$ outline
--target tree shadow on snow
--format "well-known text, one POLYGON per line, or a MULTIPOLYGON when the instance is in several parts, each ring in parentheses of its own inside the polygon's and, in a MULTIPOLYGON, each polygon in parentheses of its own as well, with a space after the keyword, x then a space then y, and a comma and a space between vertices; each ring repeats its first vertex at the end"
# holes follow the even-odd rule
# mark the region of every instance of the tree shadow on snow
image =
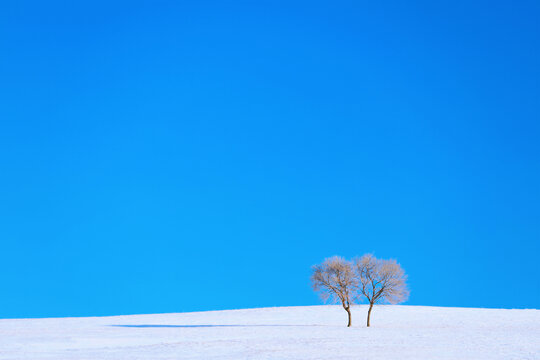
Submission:
POLYGON ((107 326, 115 327, 138 328, 200 328, 223 327, 306 327, 319 326, 317 325, 270 325, 272 324, 264 325, 212 325, 208 324, 198 325, 171 325, 149 324, 143 324, 139 325, 109 325, 107 326))

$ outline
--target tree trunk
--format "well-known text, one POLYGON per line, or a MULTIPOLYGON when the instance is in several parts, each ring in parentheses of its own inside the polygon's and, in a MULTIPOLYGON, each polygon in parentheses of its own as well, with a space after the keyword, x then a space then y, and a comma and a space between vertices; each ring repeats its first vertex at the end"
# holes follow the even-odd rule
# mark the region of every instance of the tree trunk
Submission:
POLYGON ((347 311, 348 315, 348 323, 347 327, 350 327, 351 325, 351 315, 350 308, 348 307, 344 309, 347 311))
POLYGON ((373 303, 370 303, 369 310, 368 309, 367 323, 367 327, 370 327, 370 317, 373 305, 373 303))

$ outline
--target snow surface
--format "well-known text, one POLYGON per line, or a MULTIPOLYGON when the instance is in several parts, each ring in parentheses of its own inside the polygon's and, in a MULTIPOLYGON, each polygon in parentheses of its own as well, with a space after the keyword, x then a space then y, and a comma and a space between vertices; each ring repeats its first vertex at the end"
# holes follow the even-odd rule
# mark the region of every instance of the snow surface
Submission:
POLYGON ((0 359, 55 359, 59 360, 140 359, 321 359, 491 359, 540 359, 540 310, 520 310, 430 307, 416 306, 375 306, 372 315, 372 327, 365 328, 366 306, 353 307, 353 328, 346 328, 346 312, 338 306, 308 306, 168 314, 78 318, 20 319, 0 320, 0 359))

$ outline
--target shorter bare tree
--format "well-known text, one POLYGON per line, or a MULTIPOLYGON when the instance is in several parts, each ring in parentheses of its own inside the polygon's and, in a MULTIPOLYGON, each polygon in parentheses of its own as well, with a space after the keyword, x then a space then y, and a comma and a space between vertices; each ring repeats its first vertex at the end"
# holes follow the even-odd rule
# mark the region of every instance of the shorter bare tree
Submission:
POLYGON ((365 297, 369 303, 369 307, 367 319, 367 327, 370 327, 370 316, 374 304, 382 302, 387 302, 391 304, 396 304, 407 300, 409 293, 406 283, 407 277, 399 264, 394 260, 390 260, 376 259, 371 253, 354 260, 354 268, 356 279, 358 297, 365 297))
POLYGON ((320 293, 321 298, 325 301, 330 301, 333 303, 341 303, 348 315, 348 327, 351 327, 351 308, 353 297, 353 292, 356 286, 354 273, 352 263, 341 257, 335 256, 325 260, 322 264, 313 266, 311 278, 313 289, 320 293))

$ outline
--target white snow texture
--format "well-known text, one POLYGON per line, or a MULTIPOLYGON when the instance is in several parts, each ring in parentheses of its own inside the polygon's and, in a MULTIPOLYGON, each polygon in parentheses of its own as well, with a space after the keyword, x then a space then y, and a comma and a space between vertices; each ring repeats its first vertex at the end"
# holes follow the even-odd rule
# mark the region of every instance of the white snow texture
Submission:
POLYGON ((330 359, 334 360, 347 359, 431 359, 506 359, 540 359, 540 310, 520 310, 379 305, 373 309, 370 329, 365 327, 367 306, 353 307, 353 327, 346 328, 346 312, 338 306, 317 306, 269 308, 170 314, 75 318, 25 319, 0 319, 0 359, 55 359, 59 360, 140 359, 220 359, 224 360, 257 359, 330 359))

